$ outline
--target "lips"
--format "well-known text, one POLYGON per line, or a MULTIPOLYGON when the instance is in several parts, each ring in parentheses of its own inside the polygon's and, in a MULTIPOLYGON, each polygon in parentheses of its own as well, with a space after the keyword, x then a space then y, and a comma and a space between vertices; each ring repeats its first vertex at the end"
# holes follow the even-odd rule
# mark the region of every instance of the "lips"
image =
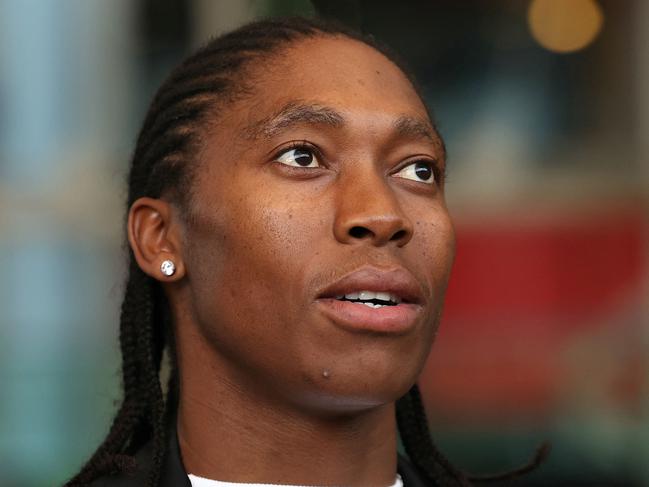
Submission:
POLYGON ((391 270, 384 270, 373 267, 366 266, 345 276, 328 286, 318 294, 318 299, 327 298, 334 298, 341 295, 349 294, 366 290, 376 292, 387 292, 400 297, 403 302, 415 304, 421 304, 423 300, 423 293, 420 286, 411 273, 402 268, 395 268, 391 270))
POLYGON ((412 274, 402 268, 387 270, 366 266, 341 278, 328 286, 319 293, 316 302, 321 312, 337 325, 351 331, 367 331, 379 333, 405 333, 415 326, 418 317, 422 310, 423 294, 421 287, 412 274), (374 308, 366 306, 361 302, 354 302, 340 299, 336 297, 362 292, 360 291, 371 291, 377 293, 388 293, 399 298, 400 303, 374 308))

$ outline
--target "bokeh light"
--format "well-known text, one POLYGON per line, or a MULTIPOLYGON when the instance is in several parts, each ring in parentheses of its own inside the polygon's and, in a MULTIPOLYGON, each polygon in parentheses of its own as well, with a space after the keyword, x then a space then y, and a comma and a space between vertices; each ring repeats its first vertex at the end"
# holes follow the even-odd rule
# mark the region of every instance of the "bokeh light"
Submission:
POLYGON ((600 6, 593 0, 532 0, 528 12, 528 21, 532 35, 539 44, 548 50, 560 53, 574 52, 583 49, 594 41, 602 28, 604 17, 600 6))

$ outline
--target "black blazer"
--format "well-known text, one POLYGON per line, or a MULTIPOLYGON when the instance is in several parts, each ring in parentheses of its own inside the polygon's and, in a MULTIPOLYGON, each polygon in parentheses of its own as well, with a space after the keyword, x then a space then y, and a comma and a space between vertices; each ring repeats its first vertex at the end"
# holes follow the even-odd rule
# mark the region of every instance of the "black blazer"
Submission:
MULTIPOLYGON (((141 487, 145 485, 146 477, 151 467, 152 461, 152 444, 148 443, 136 454, 137 470, 131 474, 121 474, 114 476, 99 478, 91 483, 92 487, 141 487)), ((169 435, 170 439, 167 451, 162 465, 160 487, 191 487, 191 483, 186 472, 181 459, 176 430, 174 428, 169 435)), ((404 456, 398 455, 398 471, 402 478, 405 487, 434 487, 434 484, 426 483, 424 476, 417 471, 416 467, 409 462, 404 456)))

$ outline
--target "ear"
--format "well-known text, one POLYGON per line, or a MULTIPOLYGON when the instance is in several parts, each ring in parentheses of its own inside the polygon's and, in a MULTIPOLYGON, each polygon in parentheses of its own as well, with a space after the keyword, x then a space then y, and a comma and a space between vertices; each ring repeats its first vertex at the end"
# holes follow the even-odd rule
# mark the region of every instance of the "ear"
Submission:
POLYGON ((137 263, 143 272, 157 280, 164 282, 171 282, 179 280, 186 274, 181 252, 180 223, 177 219, 177 214, 169 203, 163 200, 145 197, 136 200, 131 206, 129 210, 127 228, 129 242, 137 263), (171 260, 175 266, 175 272, 170 276, 165 275, 161 270, 161 264, 166 260, 171 260))

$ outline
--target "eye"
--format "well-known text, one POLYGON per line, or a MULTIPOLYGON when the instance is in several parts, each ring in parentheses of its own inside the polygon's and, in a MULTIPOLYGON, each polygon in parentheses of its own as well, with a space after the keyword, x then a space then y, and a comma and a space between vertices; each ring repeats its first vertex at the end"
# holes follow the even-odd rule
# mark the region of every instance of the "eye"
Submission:
POLYGON ((420 182, 423 182, 427 184, 435 184, 435 175, 434 164, 432 161, 420 160, 421 161, 416 161, 402 168, 395 176, 420 182))
POLYGON ((284 151, 275 159, 280 163, 296 167, 319 167, 319 162, 315 155, 313 150, 307 147, 295 147, 284 151))

